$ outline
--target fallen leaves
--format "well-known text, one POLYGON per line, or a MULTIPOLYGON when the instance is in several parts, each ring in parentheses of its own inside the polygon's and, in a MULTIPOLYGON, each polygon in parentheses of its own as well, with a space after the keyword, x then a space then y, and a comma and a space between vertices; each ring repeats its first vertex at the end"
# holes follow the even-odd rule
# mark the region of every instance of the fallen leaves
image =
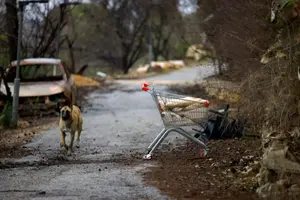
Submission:
POLYGON ((75 86, 79 87, 94 86, 100 86, 100 83, 96 81, 91 78, 84 76, 75 74, 71 75, 73 76, 75 84, 75 86))

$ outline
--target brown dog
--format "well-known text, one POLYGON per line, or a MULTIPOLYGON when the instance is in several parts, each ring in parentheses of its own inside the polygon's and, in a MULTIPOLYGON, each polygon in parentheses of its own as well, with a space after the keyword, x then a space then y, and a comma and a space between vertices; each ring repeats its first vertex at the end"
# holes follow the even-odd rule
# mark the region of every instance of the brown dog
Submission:
POLYGON ((60 119, 59 124, 61 135, 61 147, 63 147, 68 151, 68 155, 70 155, 73 149, 73 145, 75 137, 75 133, 77 130, 77 142, 76 147, 78 147, 79 149, 80 137, 82 131, 82 127, 83 121, 80 109, 77 106, 73 105, 71 110, 70 106, 65 106, 61 109, 60 114, 60 119), (69 132, 71 137, 69 148, 66 144, 65 141, 66 133, 69 132))

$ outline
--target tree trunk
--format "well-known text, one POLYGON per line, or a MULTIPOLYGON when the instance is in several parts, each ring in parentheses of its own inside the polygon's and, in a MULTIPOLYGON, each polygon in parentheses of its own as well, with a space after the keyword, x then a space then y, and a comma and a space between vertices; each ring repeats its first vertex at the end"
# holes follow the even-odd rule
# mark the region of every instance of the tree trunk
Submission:
POLYGON ((129 72, 129 68, 127 67, 123 69, 124 74, 128 74, 129 72))
POLYGON ((82 66, 78 72, 75 74, 83 75, 83 74, 88 67, 87 63, 86 65, 82 66))
POLYGON ((17 5, 16 0, 5 0, 6 14, 5 13, 6 23, 6 28, 8 37, 9 49, 9 55, 10 61, 16 60, 17 58, 17 48, 18 30, 18 24, 17 5))
POLYGON ((163 53, 163 56, 165 60, 169 60, 169 50, 170 49, 166 48, 163 53))
POLYGON ((124 74, 128 74, 130 67, 127 61, 128 55, 123 55, 122 61, 121 65, 123 66, 121 66, 124 74))
POLYGON ((75 60, 73 46, 73 42, 71 42, 68 38, 67 42, 68 40, 68 47, 70 59, 70 69, 71 73, 75 73, 75 60))
POLYGON ((157 61, 157 60, 159 56, 159 51, 157 51, 153 49, 152 54, 153 52, 153 61, 157 61))
POLYGON ((217 59, 218 65, 218 71, 219 75, 223 75, 223 71, 222 67, 223 63, 223 59, 217 59))

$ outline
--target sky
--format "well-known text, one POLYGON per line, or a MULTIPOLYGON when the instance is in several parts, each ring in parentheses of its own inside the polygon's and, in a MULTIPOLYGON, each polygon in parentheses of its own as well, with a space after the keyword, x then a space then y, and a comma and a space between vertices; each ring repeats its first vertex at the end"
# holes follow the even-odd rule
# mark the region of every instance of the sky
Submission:
POLYGON ((194 12, 196 12, 197 8, 197 0, 180 0, 179 3, 179 8, 180 12, 182 12, 184 14, 190 14, 194 12))

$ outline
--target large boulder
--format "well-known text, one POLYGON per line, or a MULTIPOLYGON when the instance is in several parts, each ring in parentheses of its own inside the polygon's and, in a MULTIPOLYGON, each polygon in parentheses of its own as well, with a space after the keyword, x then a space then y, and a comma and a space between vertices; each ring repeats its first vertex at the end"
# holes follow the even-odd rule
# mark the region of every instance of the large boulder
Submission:
POLYGON ((195 61, 199 61, 206 57, 210 57, 211 56, 211 52, 202 44, 194 44, 196 45, 191 45, 188 49, 186 53, 186 57, 192 59, 197 60, 195 61))

